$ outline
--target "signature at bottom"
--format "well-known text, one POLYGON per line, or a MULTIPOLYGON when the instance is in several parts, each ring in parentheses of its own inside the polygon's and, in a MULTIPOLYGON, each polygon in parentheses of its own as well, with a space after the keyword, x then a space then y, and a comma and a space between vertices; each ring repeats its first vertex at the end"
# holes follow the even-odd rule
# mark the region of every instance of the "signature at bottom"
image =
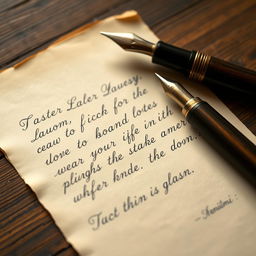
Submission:
POLYGON ((233 198, 229 195, 227 199, 225 200, 220 200, 213 206, 207 206, 201 210, 201 216, 196 218, 195 221, 198 221, 202 219, 205 220, 219 211, 223 209, 231 204, 236 200, 238 199, 236 193, 233 198))

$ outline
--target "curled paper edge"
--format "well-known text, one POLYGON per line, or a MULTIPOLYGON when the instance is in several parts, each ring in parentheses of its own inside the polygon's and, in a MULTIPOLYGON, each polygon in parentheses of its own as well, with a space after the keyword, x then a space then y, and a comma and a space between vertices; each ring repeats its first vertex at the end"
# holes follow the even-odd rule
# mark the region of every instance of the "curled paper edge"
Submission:
POLYGON ((0 154, 1 152, 8 161, 9 161, 8 156, 7 158, 7 154, 0 146, 0 154))
POLYGON ((43 50, 39 50, 38 52, 33 54, 29 56, 17 63, 12 66, 7 68, 0 71, 0 73, 4 72, 7 70, 12 69, 16 69, 23 65, 25 63, 37 56, 39 54, 45 51, 49 48, 53 46, 57 45, 65 41, 75 37, 79 35, 88 29, 97 24, 107 20, 115 19, 122 22, 122 21, 126 22, 137 21, 141 19, 137 11, 133 10, 129 10, 120 14, 108 17, 104 19, 95 21, 84 25, 62 36, 56 40, 43 50))

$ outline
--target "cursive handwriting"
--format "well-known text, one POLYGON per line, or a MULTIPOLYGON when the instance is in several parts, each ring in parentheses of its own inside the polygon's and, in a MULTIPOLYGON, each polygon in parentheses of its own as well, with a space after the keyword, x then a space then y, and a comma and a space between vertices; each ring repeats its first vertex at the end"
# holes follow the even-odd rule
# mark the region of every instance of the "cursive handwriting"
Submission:
POLYGON ((56 116, 58 114, 62 113, 62 109, 61 108, 57 108, 53 110, 47 110, 46 113, 45 113, 38 117, 33 118, 33 114, 28 115, 27 117, 20 120, 19 122, 20 128, 21 126, 23 131, 24 129, 24 131, 28 129, 30 122, 31 119, 33 121, 31 122, 35 125, 39 124, 44 121, 51 118, 52 117, 56 116))
POLYGON ((92 215, 88 218, 88 222, 91 226, 92 224, 92 230, 96 231, 97 230, 103 225, 105 225, 115 220, 120 214, 117 208, 118 207, 114 207, 113 211, 107 214, 103 214, 103 212, 102 211, 92 215))
POLYGON ((101 89, 101 93, 102 91, 103 96, 107 96, 111 94, 115 93, 124 88, 130 85, 135 85, 135 87, 138 83, 140 78, 138 75, 136 75, 115 85, 113 85, 109 82, 110 83, 106 83, 102 84, 101 89))
POLYGON ((228 194, 228 198, 223 200, 223 199, 218 201, 215 205, 211 206, 207 205, 201 210, 201 216, 195 219, 195 221, 199 221, 201 219, 206 220, 213 215, 214 215, 218 212, 222 210, 233 203, 235 202, 233 201, 238 199, 236 193, 233 198, 229 195, 228 194))
POLYGON ((194 171, 189 169, 185 169, 187 170, 180 171, 178 174, 174 175, 173 176, 171 172, 168 172, 167 179, 167 180, 163 182, 164 194, 168 195, 167 194, 169 193, 170 187, 174 185, 182 180, 187 177, 194 173, 194 171))

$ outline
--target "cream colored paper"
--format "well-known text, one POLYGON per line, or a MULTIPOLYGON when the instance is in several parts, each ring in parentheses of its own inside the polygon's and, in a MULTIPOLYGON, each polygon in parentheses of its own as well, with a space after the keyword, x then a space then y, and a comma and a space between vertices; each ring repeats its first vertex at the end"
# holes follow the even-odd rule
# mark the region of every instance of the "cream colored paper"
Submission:
MULTIPOLYGON (((25 181, 36 193, 41 202, 51 214, 67 239, 81 255, 233 255, 254 255, 255 251, 256 223, 255 194, 238 176, 235 171, 199 137, 184 120, 178 107, 167 98, 153 72, 155 67, 147 56, 125 52, 108 39, 100 35, 99 31, 120 32, 134 32, 150 41, 157 41, 156 37, 135 13, 132 12, 118 18, 113 17, 96 24, 75 37, 50 48, 16 69, 12 68, 7 70, 0 75, 0 145, 25 181), (154 150, 158 155, 153 162, 154 150), (75 203, 74 197, 81 200, 75 203)), ((206 90, 184 81, 196 95, 207 100, 254 142, 255 138, 250 132, 221 102, 206 90)))

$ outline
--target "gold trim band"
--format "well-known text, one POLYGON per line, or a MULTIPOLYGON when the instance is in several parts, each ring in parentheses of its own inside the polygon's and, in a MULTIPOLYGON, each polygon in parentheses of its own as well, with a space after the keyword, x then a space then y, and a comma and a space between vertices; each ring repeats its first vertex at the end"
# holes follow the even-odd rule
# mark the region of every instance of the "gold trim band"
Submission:
POLYGON ((182 109, 182 113, 186 118, 187 116, 187 115, 190 111, 192 109, 198 104, 202 102, 202 100, 200 98, 196 97, 195 98, 191 98, 185 105, 182 109))
POLYGON ((197 81, 199 81, 199 82, 203 80, 205 76, 205 74, 207 70, 209 62, 210 62, 211 56, 207 55, 204 54, 198 51, 195 56, 191 70, 189 75, 189 79, 197 81))

